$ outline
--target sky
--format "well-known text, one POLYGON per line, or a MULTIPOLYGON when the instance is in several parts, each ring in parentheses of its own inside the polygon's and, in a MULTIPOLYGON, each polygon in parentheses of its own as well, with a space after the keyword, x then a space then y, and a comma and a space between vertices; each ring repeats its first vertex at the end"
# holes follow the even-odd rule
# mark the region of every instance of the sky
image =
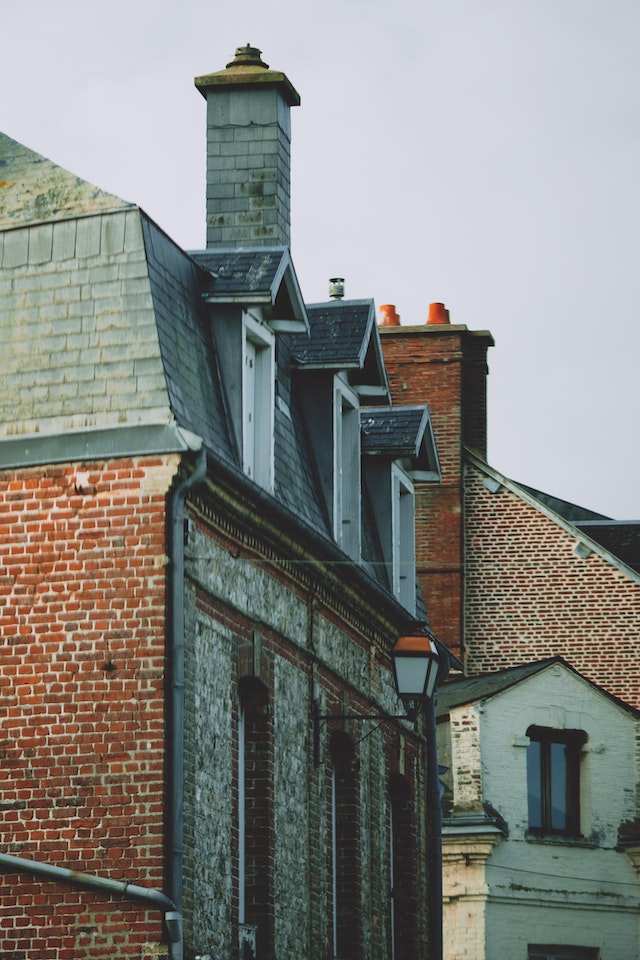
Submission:
POLYGON ((99 5, 77 0, 3 0, 0 70, 0 130, 100 188, 139 205, 184 249, 202 249, 205 235, 205 104, 192 79, 225 67, 239 45, 256 45, 271 68, 285 72, 302 97, 292 114, 292 255, 305 301, 327 300, 329 277, 344 276, 347 296, 395 304, 403 324, 424 324, 430 302, 445 302, 453 322, 493 333, 495 345, 489 352, 488 460, 506 476, 616 519, 640 519, 640 451, 638 421, 640 361, 640 2, 633 0, 326 0, 321 4, 298 0, 234 0, 115 0, 99 5))

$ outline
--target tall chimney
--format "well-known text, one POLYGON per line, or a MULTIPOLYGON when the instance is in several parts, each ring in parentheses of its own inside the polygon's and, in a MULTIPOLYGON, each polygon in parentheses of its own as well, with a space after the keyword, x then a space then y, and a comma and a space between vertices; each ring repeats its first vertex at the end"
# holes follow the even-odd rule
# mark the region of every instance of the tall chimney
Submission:
POLYGON ((195 78, 195 84, 207 101, 207 247, 264 246, 290 246, 290 107, 300 105, 300 96, 283 73, 272 70, 261 60, 261 51, 248 45, 237 48, 235 58, 221 71, 195 78))

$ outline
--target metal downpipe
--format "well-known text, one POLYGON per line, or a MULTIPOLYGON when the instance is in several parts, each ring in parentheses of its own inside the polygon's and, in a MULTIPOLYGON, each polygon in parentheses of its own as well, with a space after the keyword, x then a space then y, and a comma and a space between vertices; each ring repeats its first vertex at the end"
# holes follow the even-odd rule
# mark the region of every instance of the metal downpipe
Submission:
POLYGON ((163 893, 154 889, 137 886, 130 883, 96 875, 86 874, 44 862, 26 859, 6 854, 0 853, 0 868, 3 872, 16 873, 25 873, 38 876, 57 882, 64 882, 83 889, 117 895, 125 899, 141 902, 162 911, 171 946, 172 959, 182 957, 182 917, 173 901, 163 893))
POLYGON ((206 451, 202 447, 191 472, 178 483, 170 497, 170 533, 169 652, 170 686, 168 747, 169 751, 167 794, 169 808, 168 817, 168 849, 170 861, 168 865, 168 886, 170 898, 181 913, 182 909, 184 847, 183 843, 184 725, 184 702, 185 696, 184 673, 185 652, 184 619, 184 555, 185 537, 184 524, 185 516, 184 507, 188 493, 205 479, 207 470, 206 451))

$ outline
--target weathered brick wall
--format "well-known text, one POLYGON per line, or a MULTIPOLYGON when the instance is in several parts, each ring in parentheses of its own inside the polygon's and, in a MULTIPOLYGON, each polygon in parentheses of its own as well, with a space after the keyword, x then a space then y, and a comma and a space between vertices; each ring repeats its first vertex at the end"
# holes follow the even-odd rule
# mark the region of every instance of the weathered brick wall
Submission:
MULTIPOLYGON (((7 853, 157 889, 163 888, 163 841, 165 574, 165 497, 177 465, 176 458, 149 458, 6 471, 0 475, 0 642, 3 646, 0 679, 0 748, 3 754, 0 787, 0 848, 7 853)), ((74 960, 87 957, 152 957, 161 949, 161 915, 124 901, 22 876, 0 876, 0 955, 15 960, 74 960)))
POLYGON ((503 487, 497 494, 488 491, 478 470, 468 467, 465 484, 466 580, 465 625, 466 661, 469 674, 484 673, 559 655, 585 676, 634 707, 640 707, 640 669, 638 655, 638 639, 640 631, 640 585, 597 554, 582 558, 573 553, 576 542, 554 521, 503 487))
MULTIPOLYGON (((385 363, 390 383, 393 402, 399 404, 427 404, 430 411, 442 473, 441 485, 416 484, 416 559, 418 577, 433 631, 458 655, 462 656, 462 594, 463 588, 462 551, 462 462, 465 424, 470 423, 469 429, 483 419, 486 412, 486 342, 475 343, 464 327, 442 327, 434 325, 421 327, 384 327, 380 328, 385 363)), ((472 430, 474 442, 484 429, 483 425, 472 430)))
MULTIPOLYGON (((239 680, 250 675, 261 681, 267 691, 272 733, 274 846, 272 857, 274 955, 326 960, 331 944, 330 811, 331 731, 343 729, 353 746, 355 797, 358 805, 356 854, 359 878, 354 883, 353 915, 363 918, 356 949, 369 959, 387 958, 389 927, 389 861, 387 843, 390 774, 402 767, 417 797, 423 797, 425 785, 417 783, 421 745, 409 727, 403 738, 391 722, 373 730, 370 723, 322 724, 319 767, 314 766, 312 711, 313 681, 317 682, 322 713, 398 711, 389 661, 300 583, 256 561, 237 543, 228 542, 200 517, 187 549, 188 579, 192 586, 187 607, 187 669, 185 818, 187 950, 237 958, 238 876, 238 758, 239 680)), ((424 835, 417 829, 418 887, 424 892, 424 835)), ((416 936, 426 941, 425 911, 419 911, 416 936)), ((423 823, 424 809, 418 806, 415 823, 423 823)))

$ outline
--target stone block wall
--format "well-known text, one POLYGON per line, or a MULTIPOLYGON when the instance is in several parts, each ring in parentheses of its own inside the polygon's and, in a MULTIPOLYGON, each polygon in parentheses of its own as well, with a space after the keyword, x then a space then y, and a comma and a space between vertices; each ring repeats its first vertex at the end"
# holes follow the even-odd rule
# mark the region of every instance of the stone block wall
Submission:
MULTIPOLYGON (((273 938, 273 956, 292 956, 323 960, 332 953, 332 912, 332 769, 341 762, 352 806, 338 807, 352 825, 341 835, 351 853, 349 869, 342 871, 351 918, 350 956, 383 960, 388 956, 390 929, 390 879, 389 824, 392 775, 407 779, 412 807, 416 890, 425 890, 424 805, 422 741, 407 724, 322 720, 317 767, 313 733, 313 697, 317 694, 321 713, 399 712, 387 656, 311 590, 311 583, 258 561, 253 552, 228 540, 200 516, 187 548, 189 593, 186 638, 185 914, 187 918, 187 949, 238 959, 238 923, 241 874, 239 855, 241 816, 239 805, 240 690, 249 677, 264 690, 272 774, 271 807, 273 846, 269 867, 272 890, 264 894, 273 912, 267 919, 273 938), (336 737, 349 748, 341 761, 335 751, 336 737)), ((408 949, 424 951, 427 934, 424 912, 413 900, 415 930, 411 946, 396 956, 409 960, 408 949)), ((245 923, 253 922, 247 901, 245 923)))

